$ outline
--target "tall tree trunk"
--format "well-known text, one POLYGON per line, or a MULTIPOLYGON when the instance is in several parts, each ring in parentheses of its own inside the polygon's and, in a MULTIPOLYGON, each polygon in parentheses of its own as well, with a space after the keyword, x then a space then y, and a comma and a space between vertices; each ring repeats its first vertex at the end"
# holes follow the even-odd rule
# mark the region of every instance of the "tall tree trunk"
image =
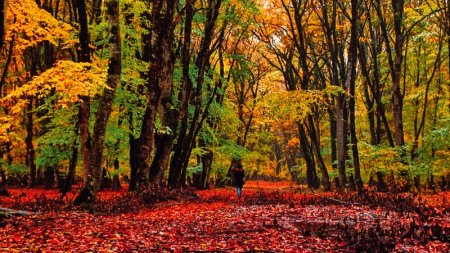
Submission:
MULTIPOLYGON (((182 167, 171 167, 169 174, 169 187, 180 188, 184 186, 186 171, 190 155, 195 143, 196 138, 207 115, 208 108, 212 101, 210 98, 206 106, 202 109, 202 103, 203 89, 206 72, 210 64, 209 60, 212 52, 210 47, 212 42, 215 28, 222 0, 208 0, 208 5, 206 9, 206 19, 204 31, 204 35, 201 42, 200 49, 195 62, 197 69, 196 87, 191 96, 190 100, 195 109, 189 128, 185 137, 180 135, 177 138, 185 140, 185 144, 182 148, 181 146, 176 147, 181 149, 180 163, 182 167)), ((212 99, 215 95, 216 89, 215 89, 211 97, 212 99)))
POLYGON ((202 155, 201 159, 202 167, 202 171, 201 175, 199 188, 202 189, 207 189, 208 187, 208 180, 209 174, 212 168, 213 157, 213 153, 211 149, 207 148, 204 149, 205 153, 205 154, 202 155))
POLYGON ((379 144, 379 140, 377 135, 377 131, 376 126, 377 128, 375 115, 376 109, 373 98, 371 97, 369 93, 369 89, 367 84, 365 84, 364 87, 364 99, 367 110, 367 114, 369 122, 370 141, 371 145, 377 145, 379 144))
POLYGON ((325 191, 330 191, 331 187, 328 172, 325 163, 321 154, 320 145, 320 141, 319 141, 314 122, 313 117, 310 115, 308 118, 309 125, 308 130, 310 136, 311 142, 311 148, 316 157, 316 159, 322 175, 322 177, 321 181, 325 191))
POLYGON ((0 0, 0 50, 3 48, 5 35, 6 29, 6 24, 7 4, 8 6, 7 0, 0 0))
POLYGON ((64 198, 66 194, 70 191, 74 182, 76 173, 76 168, 78 157, 78 152, 77 137, 79 133, 79 129, 78 122, 76 123, 74 133, 75 133, 75 137, 72 144, 72 153, 71 158, 69 161, 69 167, 67 176, 60 189, 61 194, 61 198, 64 198))
POLYGON ((359 191, 363 188, 361 176, 360 171, 360 166, 356 132, 355 107, 355 93, 356 71, 358 57, 359 23, 359 16, 358 12, 359 6, 359 0, 351 0, 351 11, 352 15, 351 20, 351 33, 349 53, 349 88, 350 92, 349 101, 349 123, 351 142, 353 164, 355 175, 356 184, 359 191))
POLYGON ((191 46, 191 41, 192 23, 194 15, 194 10, 193 5, 195 1, 186 2, 184 32, 184 38, 181 50, 181 58, 183 78, 182 83, 182 88, 178 95, 178 99, 180 102, 180 108, 178 112, 178 118, 181 119, 180 125, 180 129, 177 134, 177 143, 174 149, 174 153, 171 160, 169 172, 168 185, 173 187, 177 184, 177 180, 180 176, 181 171, 184 166, 184 159, 183 159, 186 146, 188 126, 189 112, 188 113, 189 101, 193 86, 190 74, 191 46))
MULTIPOLYGON (((414 141, 411 150, 411 160, 415 159, 417 155, 416 150, 418 147, 420 134, 424 132, 428 102, 429 90, 435 75, 438 69, 440 69, 441 63, 441 54, 443 45, 442 40, 440 40, 438 52, 435 60, 431 75, 430 76, 426 83, 425 94, 424 96, 423 107, 420 123, 418 125, 418 118, 419 104, 417 100, 416 107, 414 125, 414 141)), ((418 88, 420 78, 418 74, 417 86, 418 88)), ((420 71, 420 68, 417 70, 420 71)))
POLYGON ((136 139, 132 132, 134 132, 132 127, 134 123, 133 122, 133 117, 132 112, 129 112, 129 124, 131 127, 129 137, 129 149, 130 171, 129 191, 135 191, 137 188, 138 176, 137 178, 138 172, 138 158, 139 152, 138 154, 139 144, 139 138, 136 139))
MULTIPOLYGON (((375 8, 380 21, 383 37, 386 47, 392 82, 392 98, 391 98, 393 109, 394 139, 397 147, 403 147, 405 143, 404 141, 403 122, 403 96, 400 85, 401 83, 403 58, 404 36, 404 27, 403 23, 404 15, 404 8, 405 0, 392 0, 391 5, 392 5, 394 26, 394 55, 393 55, 385 18, 382 11, 380 0, 377 0, 375 8)), ((405 154, 403 150, 401 154, 403 158, 405 154)))
MULTIPOLYGON (((84 186, 88 186, 90 171, 89 172, 90 165, 91 143, 90 137, 89 126, 90 104, 90 98, 86 96, 80 97, 79 117, 79 121, 81 144, 81 149, 83 161, 83 182, 84 186)), ((79 35, 80 49, 77 51, 78 55, 78 62, 90 62, 89 36, 86 6, 85 0, 74 0, 73 4, 78 14, 77 18, 79 22, 80 28, 79 35)))
MULTIPOLYGON (((369 19, 369 30, 371 39, 374 44, 370 45, 371 49, 373 70, 373 80, 367 65, 367 61, 368 57, 365 48, 361 44, 359 50, 359 56, 362 73, 364 76, 372 94, 376 104, 377 115, 377 120, 381 118, 386 133, 389 144, 393 148, 395 145, 394 140, 392 136, 388 120, 387 119, 382 98, 380 75, 378 59, 379 52, 378 47, 375 43, 380 40, 376 36, 372 26, 370 12, 367 11, 367 15, 369 19)), ((377 136, 378 144, 381 143, 381 132, 378 128, 377 132, 377 136)), ((381 126, 377 123, 377 127, 381 126)))
POLYGON ((318 188, 317 181, 317 176, 316 172, 315 163, 312 150, 311 151, 310 146, 306 136, 306 133, 304 125, 300 123, 297 123, 298 132, 300 143, 300 148, 301 152, 306 164, 306 175, 307 179, 308 187, 313 189, 318 188))
POLYGON ((337 147, 337 159, 339 183, 341 187, 345 186, 347 182, 346 175, 346 169, 347 147, 347 138, 348 128, 347 124, 348 120, 346 108, 346 95, 339 94, 336 98, 336 117, 337 147))
POLYGON ((165 133, 157 133, 155 139, 156 149, 155 153, 150 169, 149 181, 155 185, 159 185, 163 183, 163 176, 168 167, 172 148, 173 137, 174 136, 170 133, 163 132, 165 133))
POLYGON ((33 130, 34 126, 33 113, 33 101, 34 101, 33 97, 29 97, 28 100, 28 106, 26 116, 26 130, 27 134, 25 143, 26 141, 27 166, 28 164, 30 174, 29 175, 29 187, 35 187, 36 185, 37 175, 37 171, 35 161, 35 151, 33 143, 33 137, 34 135, 33 130))
POLYGON ((172 78, 175 61, 175 57, 173 53, 172 47, 174 40, 175 21, 174 16, 178 2, 175 0, 164 0, 162 1, 155 1, 152 6, 151 21, 150 43, 147 47, 149 60, 149 68, 147 74, 148 78, 147 83, 147 107, 144 117, 144 121, 142 125, 139 145, 138 168, 138 186, 148 184, 149 180, 150 160, 150 154, 152 153, 154 137, 153 130, 157 110, 163 98, 167 104, 167 97, 170 97, 173 84, 172 78))
POLYGON ((107 18, 110 29, 109 36, 109 52, 110 54, 108 64, 108 75, 107 82, 108 88, 105 88, 101 97, 99 107, 97 112, 93 135, 90 162, 90 171, 94 179, 94 188, 97 192, 100 186, 102 177, 102 167, 101 169, 103 154, 103 145, 106 133, 106 129, 109 117, 112 111, 112 106, 114 99, 116 89, 120 83, 121 69, 121 43, 119 23, 119 0, 108 0, 106 4, 107 6, 107 18))
MULTIPOLYGON (((96 24, 100 24, 101 20, 101 9, 103 0, 92 0, 92 14, 90 22, 91 24, 95 21, 96 24)), ((107 1, 109 0, 105 0, 107 1)))
POLYGON ((333 169, 337 169, 337 146, 336 137, 337 139, 336 132, 336 118, 334 106, 331 107, 333 108, 328 109, 329 114, 330 128, 330 135, 331 141, 330 139, 331 151, 331 165, 333 169))

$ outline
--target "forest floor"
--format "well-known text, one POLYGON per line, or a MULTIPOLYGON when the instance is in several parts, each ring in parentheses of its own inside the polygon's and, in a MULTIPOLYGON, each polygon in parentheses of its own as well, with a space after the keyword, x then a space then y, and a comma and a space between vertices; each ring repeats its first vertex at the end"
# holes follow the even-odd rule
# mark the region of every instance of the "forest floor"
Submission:
POLYGON ((96 207, 75 208, 68 205, 74 196, 72 192, 62 201, 57 190, 29 189, 10 189, 11 197, 0 197, 0 252, 365 252, 450 252, 450 192, 420 194, 397 194, 368 192, 363 195, 349 192, 333 193, 321 193, 294 187, 285 182, 274 183, 251 181, 245 185, 242 200, 237 200, 234 188, 215 189, 200 191, 176 193, 129 195, 125 190, 100 192, 96 207))

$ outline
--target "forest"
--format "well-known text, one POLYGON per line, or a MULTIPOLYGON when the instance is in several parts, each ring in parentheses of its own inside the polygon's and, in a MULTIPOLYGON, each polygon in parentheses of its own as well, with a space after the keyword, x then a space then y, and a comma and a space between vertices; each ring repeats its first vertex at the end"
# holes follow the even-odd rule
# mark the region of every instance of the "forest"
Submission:
POLYGON ((450 2, 445 0, 46 0, 0 0, 0 251, 11 252, 211 252, 450 252, 450 206, 448 202, 450 183, 450 2), (234 168, 241 164, 246 173, 242 200, 234 194, 234 168))

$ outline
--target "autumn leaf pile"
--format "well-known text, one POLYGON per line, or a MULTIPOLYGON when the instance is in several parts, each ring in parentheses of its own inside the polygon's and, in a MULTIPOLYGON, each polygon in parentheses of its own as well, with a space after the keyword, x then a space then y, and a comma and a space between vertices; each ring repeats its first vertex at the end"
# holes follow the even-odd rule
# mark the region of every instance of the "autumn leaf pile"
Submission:
POLYGON ((72 196, 60 201, 57 191, 31 190, 11 190, 11 197, 0 197, 0 207, 35 211, 30 215, 20 216, 3 214, 0 223, 0 252, 163 252, 210 251, 235 252, 257 251, 282 252, 449 252, 450 208, 446 201, 450 194, 444 193, 425 195, 396 195, 368 193, 358 195, 353 193, 314 193, 298 189, 261 183, 257 186, 248 183, 244 189, 244 198, 238 201, 232 188, 197 191, 150 193, 132 196, 124 191, 108 191, 100 193, 98 207, 94 210, 76 209, 67 205, 72 196))

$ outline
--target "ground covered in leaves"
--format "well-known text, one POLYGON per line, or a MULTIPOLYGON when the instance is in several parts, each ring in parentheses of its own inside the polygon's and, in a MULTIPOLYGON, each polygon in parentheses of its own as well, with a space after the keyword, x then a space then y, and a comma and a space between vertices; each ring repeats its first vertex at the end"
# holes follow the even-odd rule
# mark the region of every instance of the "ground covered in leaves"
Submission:
POLYGON ((333 193, 315 193, 308 190, 291 187, 285 183, 249 182, 244 188, 244 198, 238 201, 232 188, 196 191, 173 192, 154 189, 131 195, 124 191, 107 191, 100 193, 97 206, 77 207, 70 206, 73 193, 61 200, 57 191, 11 189, 11 197, 0 197, 0 248, 0 252, 185 252, 193 251, 256 252, 450 252, 450 206, 447 201, 450 193, 424 194, 382 194, 371 192, 359 194, 349 192, 333 193), (14 213, 18 210, 28 212, 14 213))

